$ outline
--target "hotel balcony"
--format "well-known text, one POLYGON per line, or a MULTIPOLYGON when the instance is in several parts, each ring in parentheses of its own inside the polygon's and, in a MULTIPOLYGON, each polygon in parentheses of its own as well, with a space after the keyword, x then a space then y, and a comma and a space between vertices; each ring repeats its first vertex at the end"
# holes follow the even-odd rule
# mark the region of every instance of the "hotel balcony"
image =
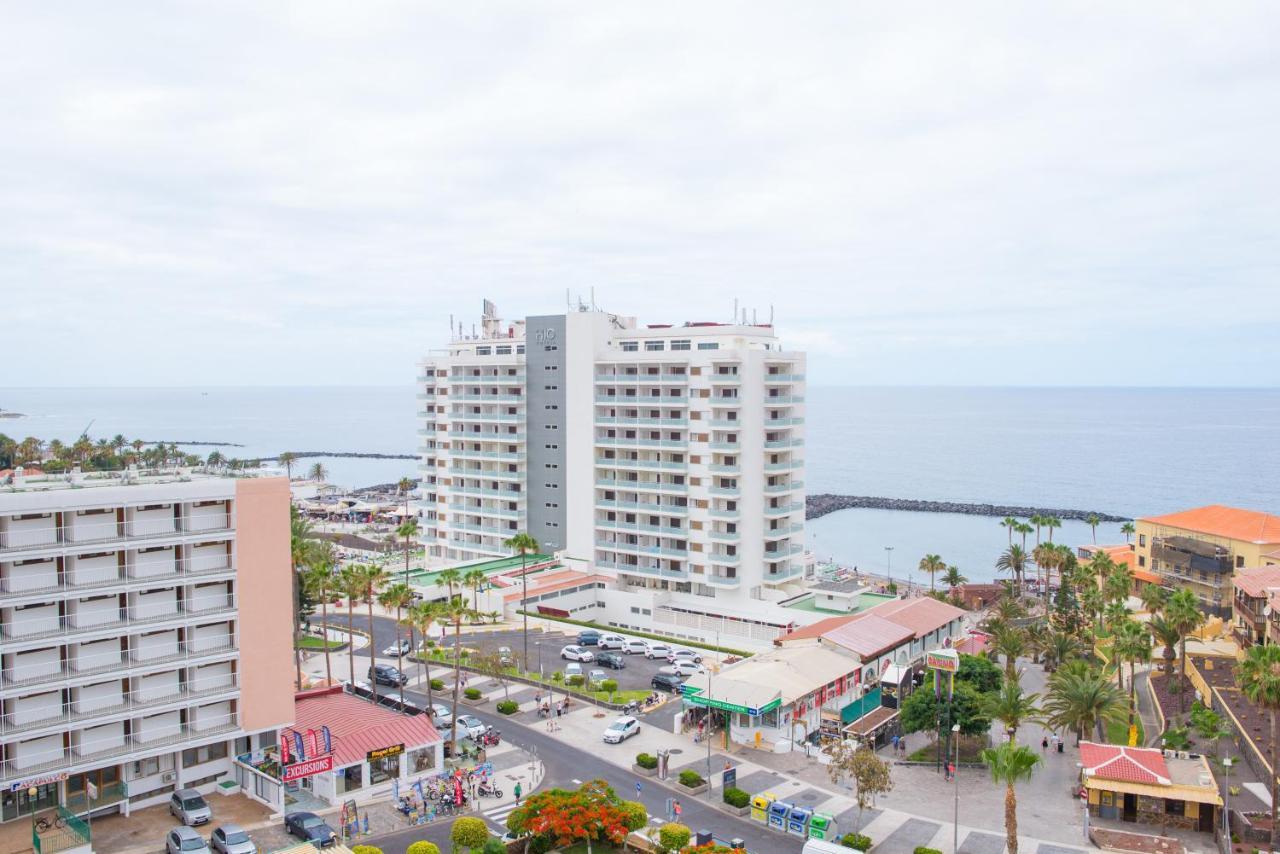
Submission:
POLYGON ((527 454, 523 451, 512 452, 506 451, 486 451, 466 449, 454 446, 446 451, 451 458, 462 459, 505 460, 518 462, 525 460, 527 454))
POLYGON ((805 381, 805 375, 801 374, 787 373, 766 373, 763 381, 767 384, 794 383, 805 381))
POLYGON ((451 375, 447 378, 452 385, 467 385, 496 384, 500 385, 521 386, 525 385, 525 373, 511 375, 485 375, 481 376, 467 375, 451 375))
POLYGON ((171 513, 164 518, 139 518, 118 520, 114 512, 84 517, 69 525, 55 527, 52 515, 33 520, 0 518, 0 558, 16 560, 45 553, 59 553, 73 550, 86 551, 82 546, 106 546, 114 543, 180 541, 199 536, 233 533, 229 515, 225 511, 215 516, 174 517, 171 513))
POLYGON ((787 406, 789 405, 803 403, 805 400, 804 396, 798 395, 767 395, 764 399, 764 406, 769 407, 787 406))
POLYGON ((474 431, 450 429, 449 434, 451 439, 475 442, 492 442, 514 444, 521 444, 525 442, 525 433, 521 431, 508 432, 486 431, 474 431))
POLYGON ((56 639, 65 640, 105 633, 119 635, 118 629, 146 625, 173 623, 184 624, 195 616, 206 617, 237 614, 236 598, 232 593, 201 597, 189 601, 179 601, 173 596, 162 602, 141 602, 132 607, 83 607, 95 603, 70 601, 67 605, 80 605, 68 614, 59 614, 56 605, 21 609, 5 606, 0 624, 0 635, 12 644, 26 644, 37 641, 56 639))
POLYGON ((737 554, 730 554, 717 552, 712 552, 704 553, 705 559, 711 563, 727 566, 738 566, 741 561, 741 556, 737 554))
POLYGON ((804 425, 804 417, 780 417, 778 418, 772 418, 764 420, 764 429, 769 430, 804 425))
POLYGON ((803 481, 790 481, 792 482, 779 484, 766 484, 763 488, 764 494, 780 494, 794 491, 803 488, 804 484, 803 481))
POLYGON ((731 442, 717 441, 708 443, 709 450, 718 451, 728 451, 737 452, 741 451, 741 444, 737 442, 731 442))
POLYGON ((497 413, 493 412, 479 413, 459 412, 455 411, 448 414, 448 419, 451 425, 470 423, 523 423, 526 415, 519 413, 497 413))
POLYGON ((687 571, 682 569, 676 570, 654 566, 647 566, 635 565, 602 558, 594 561, 595 565, 602 568, 613 569, 619 572, 658 578, 675 579, 686 579, 690 576, 687 571))
POLYGON ((657 383, 666 384, 685 384, 689 379, 689 375, 666 372, 658 374, 598 373, 593 376, 596 384, 607 384, 628 385, 657 383))
POLYGON ((225 631, 200 639, 184 642, 178 641, 176 631, 171 636, 148 634, 144 645, 143 635, 126 635, 127 651, 122 648, 118 636, 69 646, 65 660, 56 657, 58 650, 34 650, 6 655, 5 666, 0 672, 0 693, 4 696, 31 693, 20 689, 45 683, 60 688, 101 680, 105 673, 114 678, 123 678, 178 666, 234 659, 239 656, 238 637, 227 622, 225 631))
POLYGON ((764 447, 771 450, 798 447, 804 446, 804 440, 799 438, 793 439, 783 439, 765 440, 764 447))
POLYGON ((804 510, 804 502, 782 502, 776 506, 766 505, 763 511, 764 517, 775 517, 783 515, 787 515, 804 510))
POLYGON ((690 534, 689 530, 683 527, 664 525, 654 525, 596 518, 595 525, 597 531, 611 531, 630 532, 655 536, 672 536, 682 538, 688 538, 690 534))
POLYGON ((603 539, 596 539, 595 546, 598 550, 682 559, 686 559, 690 556, 687 548, 682 549, 664 546, 656 546, 626 543, 603 539))
POLYGON ((633 408, 648 407, 660 407, 683 408, 688 406, 688 399, 683 396, 656 396, 605 395, 596 393, 594 400, 597 405, 617 406, 633 408))
POLYGON ((452 512, 476 516, 509 519, 522 519, 525 514, 522 509, 512 510, 503 508, 483 507, 475 507, 459 503, 450 502, 448 506, 452 512))
POLYGON ((663 417, 657 418, 643 417, 622 417, 608 416, 597 414, 593 421, 598 425, 606 425, 672 427, 687 427, 688 419, 684 417, 663 417))
POLYGON ((739 383, 742 377, 737 371, 723 373, 716 371, 706 375, 706 379, 711 383, 716 384, 739 383))
POLYGON ((710 539, 719 541, 736 542, 740 541, 740 532, 736 531, 725 531, 712 529, 707 531, 707 535, 710 539))
POLYGON ((688 442, 684 440, 656 439, 646 438, 631 438, 599 436, 594 439, 595 445, 607 446, 630 447, 636 446, 643 447, 674 448, 687 448, 688 442))
POLYGON ((209 580, 222 576, 234 578, 236 568, 228 552, 224 551, 221 555, 200 555, 188 558, 176 558, 170 550, 159 559, 141 560, 156 553, 135 553, 123 563, 118 562, 116 554, 109 555, 100 565, 79 568, 80 561, 73 557, 66 559, 67 569, 59 575, 56 561, 52 559, 35 564, 16 566, 8 563, 0 564, 0 592, 5 593, 4 606, 9 607, 38 603, 90 591, 97 594, 116 593, 145 588, 182 584, 185 579, 209 580))
POLYGON ((458 393, 449 395, 448 396, 449 401, 489 403, 497 404, 514 403, 522 403, 525 399, 523 395, 513 394, 474 394, 458 393))
POLYGON ((622 458, 614 457, 596 457, 595 464, 599 467, 636 469, 686 471, 689 463, 659 460, 622 458))
POLYGON ((620 480, 602 477, 595 477, 595 485, 598 487, 614 489, 621 491, 648 491, 682 493, 687 492, 688 484, 682 484, 652 481, 630 480, 620 480))
MULTIPOLYGON (((736 573, 736 568, 732 567, 728 567, 722 572, 715 571, 704 573, 701 577, 702 583, 714 587, 730 589, 740 587, 740 579, 736 573)), ((693 576, 696 581, 698 576, 693 576)))
POLYGON ((612 510, 633 510, 638 512, 659 515, 687 516, 689 509, 687 505, 662 504, 648 502, 630 501, 596 498, 595 507, 599 509, 612 510))
POLYGON ((793 459, 788 461, 773 463, 766 463, 764 466, 764 471, 769 472, 777 472, 788 471, 804 467, 803 460, 793 459))

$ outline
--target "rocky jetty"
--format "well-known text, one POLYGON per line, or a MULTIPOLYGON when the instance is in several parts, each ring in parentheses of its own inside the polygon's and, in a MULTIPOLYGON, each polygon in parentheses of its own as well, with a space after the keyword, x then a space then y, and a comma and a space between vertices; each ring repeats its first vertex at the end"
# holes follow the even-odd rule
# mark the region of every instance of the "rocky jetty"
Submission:
POLYGON ((1028 518, 1034 515, 1052 516, 1061 519, 1087 521, 1090 515, 1096 515, 1101 522, 1118 523, 1131 521, 1126 517, 1095 511, 1058 508, 1043 508, 1022 506, 888 498, 884 497, 825 494, 807 495, 806 504, 806 519, 814 519, 844 509, 861 508, 940 513, 950 513, 1000 518, 1009 517, 1028 518))

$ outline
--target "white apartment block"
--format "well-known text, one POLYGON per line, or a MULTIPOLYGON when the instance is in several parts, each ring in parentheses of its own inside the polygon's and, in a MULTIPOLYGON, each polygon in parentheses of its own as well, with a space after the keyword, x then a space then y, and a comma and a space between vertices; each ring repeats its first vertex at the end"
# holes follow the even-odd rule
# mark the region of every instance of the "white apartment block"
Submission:
POLYGON ((161 804, 175 788, 191 785, 206 791, 231 770, 231 760, 292 721, 288 484, 281 478, 254 480, 207 476, 182 470, 16 477, 0 487, 0 820, 31 819, 33 787, 36 811, 59 804, 78 814, 161 804), (240 657, 242 643, 255 649, 251 662, 240 657))
POLYGON ((771 326, 745 323, 694 323, 640 326, 635 319, 592 310, 502 322, 488 303, 478 333, 457 338, 419 364, 424 541, 433 555, 457 561, 509 554, 502 541, 517 531, 529 531, 546 551, 590 562, 599 571, 616 575, 617 585, 601 595, 628 604, 636 625, 655 623, 654 607, 696 629, 706 614, 756 614, 760 603, 779 599, 804 576, 804 355, 783 349, 771 326))

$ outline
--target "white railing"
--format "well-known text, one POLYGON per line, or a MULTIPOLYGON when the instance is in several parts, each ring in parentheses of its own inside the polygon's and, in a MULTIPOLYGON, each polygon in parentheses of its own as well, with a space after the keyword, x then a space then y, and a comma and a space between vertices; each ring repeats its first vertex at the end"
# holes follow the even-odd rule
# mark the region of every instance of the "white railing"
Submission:
POLYGON ((44 594, 62 591, 80 591, 119 587, 155 586, 156 582, 191 577, 202 577, 235 572, 236 567, 228 557, 221 557, 221 563, 209 565, 207 560, 197 560, 189 558, 178 558, 168 561, 157 561, 154 565, 164 564, 167 568, 163 571, 145 575, 136 575, 141 566, 136 563, 125 563, 122 575, 119 567, 112 568, 115 577, 80 581, 76 581, 71 571, 58 576, 54 571, 52 583, 42 581, 31 586, 22 583, 22 579, 11 576, 0 578, 0 592, 18 596, 29 594, 44 594))
POLYGON ((95 544, 152 540, 231 531, 229 519, 224 513, 218 522, 211 525, 192 526, 192 522, 210 522, 202 517, 184 517, 181 527, 173 520, 134 520, 118 521, 73 523, 72 525, 2 530, 0 534, 0 554, 95 544))
POLYGON ((97 655, 77 655, 72 659, 57 663, 52 668, 47 664, 38 662, 0 669, 0 690, 6 691, 28 685, 47 682, 51 684, 91 678, 102 674, 119 671, 121 675, 177 664, 182 665, 238 653, 238 634, 232 633, 211 645, 188 642, 178 642, 174 651, 156 656, 141 656, 142 649, 117 650, 97 655))
POLYGON ((186 602, 149 604, 125 608, 94 610, 82 614, 39 616, 29 619, 0 622, 0 635, 14 643, 61 637, 67 637, 119 627, 141 625, 183 619, 190 616, 235 613, 237 600, 233 594, 186 602), (34 631, 25 631, 26 624, 30 624, 34 631), (109 615, 110 619, 94 619, 109 615))

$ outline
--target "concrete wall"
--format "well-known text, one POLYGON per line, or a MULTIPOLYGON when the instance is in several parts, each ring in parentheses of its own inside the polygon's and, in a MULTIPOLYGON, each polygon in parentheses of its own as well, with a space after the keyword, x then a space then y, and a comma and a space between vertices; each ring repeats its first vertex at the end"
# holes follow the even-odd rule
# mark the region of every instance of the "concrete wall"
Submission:
POLYGON ((526 476, 528 532, 536 539, 543 551, 555 551, 566 547, 566 478, 568 473, 566 458, 566 361, 567 345, 564 315, 527 317, 526 365, 526 476))

